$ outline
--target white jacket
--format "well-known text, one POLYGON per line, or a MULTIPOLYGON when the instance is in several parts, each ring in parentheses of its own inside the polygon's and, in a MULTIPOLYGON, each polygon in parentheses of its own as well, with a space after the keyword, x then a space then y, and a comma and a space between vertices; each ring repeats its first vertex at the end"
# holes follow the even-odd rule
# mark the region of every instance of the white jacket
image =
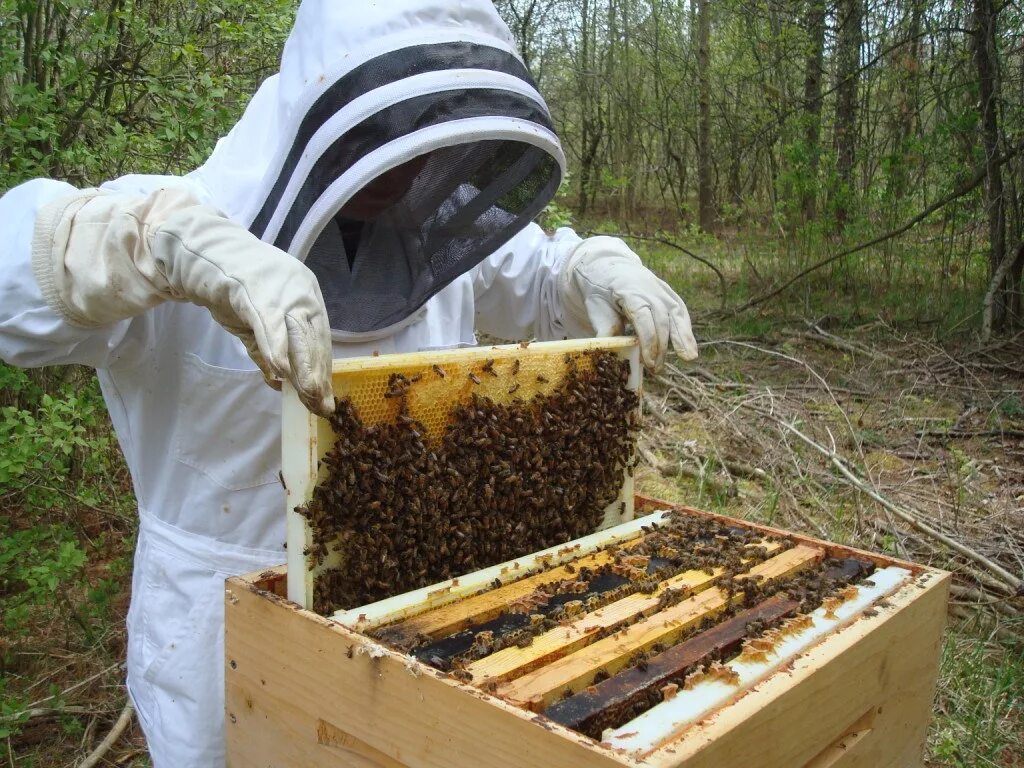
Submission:
MULTIPOLYGON (((31 270, 33 223, 39 207, 76 191, 62 182, 38 180, 17 187, 0 198, 0 359, 24 367, 74 363, 94 367, 133 481, 141 519, 129 613, 128 685, 148 739, 155 768, 218 768, 223 765, 223 578, 284 562, 285 497, 277 476, 280 465, 280 394, 268 388, 239 341, 213 322, 207 310, 189 304, 165 303, 135 318, 93 330, 71 326, 45 302, 31 270)), ((338 75, 338 52, 366 51, 443 39, 471 40, 512 50, 510 37, 489 2, 343 4, 317 0, 303 4, 282 63, 282 72, 263 85, 243 117, 202 168, 185 177, 126 176, 102 186, 122 192, 145 193, 165 186, 186 185, 196 196, 248 226, 257 202, 254 196, 281 152, 283 123, 317 77, 338 75)), ((567 334, 556 286, 560 268, 580 239, 568 229, 549 236, 532 224, 504 246, 432 297, 408 323, 387 337, 335 345, 336 357, 473 345, 476 330, 508 338, 561 338, 567 334)))

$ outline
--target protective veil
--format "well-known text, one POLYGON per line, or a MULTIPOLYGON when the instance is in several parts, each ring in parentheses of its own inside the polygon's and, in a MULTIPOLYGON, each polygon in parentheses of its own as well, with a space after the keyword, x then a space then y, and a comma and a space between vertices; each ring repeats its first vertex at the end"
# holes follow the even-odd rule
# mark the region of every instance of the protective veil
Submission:
MULTIPOLYGON (((302 4, 278 74, 262 85, 239 122, 202 168, 184 178, 128 176, 103 185, 102 192, 148 197, 158 190, 181 190, 309 264, 320 284, 329 312, 337 356, 421 350, 474 344, 474 329, 508 338, 560 338, 568 333, 559 292, 559 271, 581 239, 565 229, 550 238, 529 221, 549 199, 561 177, 563 160, 545 108, 513 50, 510 34, 487 1, 344 3, 310 0, 302 4)), ((0 359, 22 367, 74 363, 95 367, 131 475, 141 515, 128 624, 128 687, 147 737, 155 768, 220 768, 224 762, 223 671, 223 579, 284 561, 284 493, 277 479, 280 462, 280 395, 267 386, 242 343, 196 304, 165 300, 129 318, 84 327, 49 300, 33 275, 34 230, 42 211, 82 193, 62 182, 37 179, 0 197, 0 359)))
POLYGON ((320 280, 335 340, 388 335, 408 321, 432 296, 494 252, 528 224, 553 197, 564 172, 564 158, 543 101, 491 6, 485 3, 374 3, 365 8, 351 4, 306 2, 300 9, 296 27, 286 46, 279 78, 266 84, 237 128, 194 176, 207 184, 218 204, 260 238, 304 261, 320 280), (264 164, 253 164, 251 126, 275 135, 264 164), (370 193, 372 211, 350 210, 353 199, 370 193))

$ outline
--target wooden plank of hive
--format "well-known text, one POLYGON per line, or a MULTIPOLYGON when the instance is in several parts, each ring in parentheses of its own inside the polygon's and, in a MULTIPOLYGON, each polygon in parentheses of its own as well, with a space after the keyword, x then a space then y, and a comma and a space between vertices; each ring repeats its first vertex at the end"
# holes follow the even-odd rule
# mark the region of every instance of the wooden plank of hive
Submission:
POLYGON ((226 735, 229 768, 249 768, 272 765, 311 768, 409 766, 413 768, 498 768, 551 765, 561 768, 621 768, 632 763, 596 746, 592 741, 558 726, 538 727, 533 716, 421 665, 333 622, 259 589, 248 578, 229 578, 225 591, 226 735))
POLYGON ((861 733, 867 712, 871 731, 837 762, 823 764, 833 768, 921 768, 924 743, 929 728, 951 577, 947 572, 926 571, 890 598, 871 615, 863 616, 806 651, 782 672, 757 685, 712 717, 704 719, 645 758, 642 764, 654 768, 720 768, 724 766, 747 766, 823 768, 816 760, 853 732, 861 733))
MULTIPOLYGON (((551 705, 566 691, 577 692, 590 685, 598 671, 613 674, 626 666, 631 656, 644 651, 659 643, 672 643, 689 629, 700 624, 705 619, 720 614, 732 604, 743 600, 743 592, 737 592, 731 596, 721 589, 712 588, 581 649, 507 683, 496 691, 498 696, 517 705, 539 711, 551 705)), ((800 545, 762 563, 735 580, 739 581, 755 579, 760 583, 769 583, 797 573, 814 565, 823 559, 824 551, 818 548, 800 545)))
POLYGON ((544 712, 545 716, 565 726, 599 737, 601 729, 657 688, 673 680, 679 680, 686 671, 707 660, 719 658, 721 654, 736 649, 747 635, 747 627, 752 622, 773 622, 799 610, 799 602, 782 595, 776 595, 726 621, 679 644, 649 659, 644 668, 636 667, 628 669, 555 704, 544 712), (597 727, 597 735, 590 731, 597 727))
MULTIPOLYGON (((492 681, 504 681, 524 674, 554 659, 571 653, 591 643, 599 632, 613 630, 635 619, 649 615, 658 610, 662 594, 670 589, 680 589, 692 594, 711 587, 725 572, 725 568, 716 568, 709 573, 702 570, 689 570, 661 582, 652 594, 634 593, 599 609, 566 626, 557 627, 537 636, 529 646, 522 648, 512 646, 485 657, 466 666, 466 671, 472 675, 473 682, 479 684, 492 681)), ((759 542, 756 546, 762 546, 770 553, 782 547, 778 542, 759 542)))
MULTIPOLYGON (((613 561, 615 554, 606 550, 579 558, 565 565, 547 570, 505 585, 487 592, 427 611, 381 630, 379 637, 398 646, 414 640, 419 636, 442 637, 492 619, 509 610, 509 606, 517 601, 530 595, 542 586, 564 580, 576 578, 578 571, 583 568, 594 569, 613 561)), ((638 537, 618 545, 619 550, 627 550, 639 545, 643 539, 638 530, 638 537)))
POLYGON ((715 671, 692 681, 685 692, 655 705, 626 723, 603 732, 602 741, 636 756, 648 754, 676 737, 695 723, 711 715, 734 699, 738 691, 749 690, 790 665, 811 647, 857 618, 874 603, 890 596, 909 580, 910 572, 900 568, 885 568, 873 574, 869 582, 850 587, 825 600, 821 606, 789 623, 777 632, 768 634, 749 644, 742 654, 724 663, 715 671))
POLYGON ((618 546, 643 534, 643 529, 662 522, 665 516, 659 512, 649 512, 645 517, 623 523, 611 529, 600 531, 549 549, 485 568, 479 571, 353 609, 338 611, 332 616, 338 622, 359 632, 366 632, 390 624, 394 624, 438 608, 462 601, 488 588, 497 580, 505 584, 524 578, 543 568, 545 563, 561 565, 604 548, 618 546))

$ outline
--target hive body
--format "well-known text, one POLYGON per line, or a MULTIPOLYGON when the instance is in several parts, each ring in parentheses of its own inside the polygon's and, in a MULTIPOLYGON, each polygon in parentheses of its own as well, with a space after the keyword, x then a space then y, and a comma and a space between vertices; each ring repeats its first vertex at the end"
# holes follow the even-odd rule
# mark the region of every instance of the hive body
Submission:
MULTIPOLYGON (((478 348, 340 361, 333 370, 335 392, 343 406, 333 423, 359 439, 346 443, 326 420, 312 417, 285 387, 282 472, 288 495, 288 566, 228 581, 225 608, 228 766, 310 766, 617 766, 807 768, 918 768, 929 719, 949 582, 948 574, 771 529, 634 496, 627 461, 618 498, 586 522, 598 530, 540 551, 514 551, 508 560, 396 594, 335 610, 323 601, 322 577, 343 572, 355 534, 342 529, 336 547, 325 547, 318 514, 352 514, 371 534, 394 535, 397 516, 350 509, 331 500, 360 498, 382 510, 374 493, 389 494, 397 464, 377 446, 364 453, 361 440, 395 439, 396 453, 435 451, 464 420, 475 430, 473 441, 456 442, 456 455, 494 455, 473 465, 471 508, 494 482, 517 482, 515 473, 491 447, 490 419, 534 418, 532 429, 541 431, 546 417, 536 409, 576 387, 575 406, 585 417, 611 422, 610 412, 587 414, 580 379, 592 365, 610 372, 609 353, 632 364, 620 385, 635 402, 641 383, 634 339, 617 339, 478 348), (356 465, 377 480, 341 477, 356 465)), ((571 506, 545 502, 553 521, 571 506)), ((416 472, 432 472, 433 462, 409 459, 416 472)), ((444 514, 459 514, 461 506, 445 503, 444 514)), ((417 482, 407 471, 400 484, 417 482)))
MULTIPOLYGON (((694 768, 755 765, 764 768, 902 768, 920 766, 944 622, 948 574, 766 528, 639 498, 638 514, 667 509, 691 533, 707 530, 705 540, 733 540, 722 552, 733 575, 726 580, 711 560, 696 568, 684 559, 649 591, 616 595, 602 606, 581 607, 522 647, 485 648, 456 674, 422 651, 438 641, 486 626, 546 583, 557 585, 551 594, 573 589, 570 578, 611 561, 624 573, 660 556, 650 545, 654 523, 665 528, 664 511, 551 551, 323 619, 284 600, 284 569, 229 581, 226 602, 228 765, 385 766, 656 766, 694 768), (790 589, 771 592, 772 583, 803 583, 823 567, 851 586, 835 590, 813 612, 799 617, 801 595, 790 589), (695 661, 729 649, 723 663, 676 686, 672 676, 695 661), (723 601, 741 600, 749 592, 752 607, 735 606, 736 617, 711 620, 723 601), (641 716, 624 720, 646 691, 657 693, 641 716), (738 639, 746 636, 745 651, 735 657, 738 639), (647 651, 646 661, 636 663, 636 651, 647 651), (868 564, 874 573, 867 577, 858 564, 868 564)), ((526 611, 543 611, 536 598, 522 603, 526 611)))

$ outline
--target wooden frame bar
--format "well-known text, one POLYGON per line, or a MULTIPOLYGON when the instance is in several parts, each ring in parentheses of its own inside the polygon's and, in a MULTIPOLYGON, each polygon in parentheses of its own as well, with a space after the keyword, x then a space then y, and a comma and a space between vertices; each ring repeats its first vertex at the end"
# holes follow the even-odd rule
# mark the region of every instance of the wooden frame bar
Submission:
POLYGON ((625 725, 604 734, 603 741, 615 748, 628 750, 641 760, 683 732, 685 728, 736 696, 737 692, 748 689, 796 657, 820 639, 855 617, 874 602, 894 593, 901 585, 907 583, 911 574, 903 568, 891 567, 879 571, 872 579, 872 583, 852 592, 840 605, 821 607, 802 619, 801 625, 790 634, 776 639, 776 647, 766 654, 757 654, 749 659, 745 653, 725 666, 729 677, 710 677, 696 684, 683 695, 654 707, 625 725))
MULTIPOLYGON (((498 689, 498 697, 535 711, 548 707, 560 696, 568 691, 575 693, 590 685, 599 670, 612 675, 625 666, 631 656, 646 651, 655 644, 672 642, 706 618, 715 616, 743 598, 742 591, 731 595, 717 587, 699 593, 693 597, 628 627, 616 634, 597 641, 510 682, 498 689)), ((746 580, 755 579, 766 583, 793 575, 821 561, 825 555, 822 549, 800 545, 764 562, 742 576, 746 580)))
POLYGON ((746 636, 748 624, 752 622, 773 622, 798 611, 799 603, 783 595, 776 595, 718 625, 651 658, 644 667, 634 667, 623 671, 546 709, 543 714, 550 719, 574 730, 592 734, 593 724, 615 717, 646 697, 651 691, 679 678, 689 669, 739 646, 746 636))
POLYGON ((624 546, 626 542, 641 535, 643 528, 659 523, 664 517, 660 512, 652 512, 641 519, 628 521, 608 530, 598 532, 573 541, 478 571, 474 573, 350 610, 335 612, 333 619, 357 631, 366 631, 401 620, 420 615, 426 611, 459 602, 497 581, 511 583, 547 566, 569 562, 583 555, 614 545, 624 546))
MULTIPOLYGON (((684 572, 661 582, 651 594, 634 593, 584 616, 580 619, 565 626, 552 629, 540 635, 526 648, 509 647, 470 664, 465 668, 472 676, 473 682, 480 684, 492 681, 504 681, 524 674, 555 659, 569 654, 589 644, 601 633, 613 630, 631 621, 648 616, 657 611, 663 594, 670 589, 681 590, 687 594, 694 594, 709 588, 725 574, 725 568, 717 568, 710 572, 694 570, 684 572)), ((770 544, 765 548, 773 552, 780 545, 770 544)))
MULTIPOLYGON (((418 614, 383 631, 389 642, 400 645, 419 636, 437 637, 448 635, 494 618, 504 612, 516 601, 532 594, 542 587, 563 580, 574 578, 576 573, 583 568, 594 569, 613 561, 613 555, 606 550, 581 557, 564 565, 541 572, 469 598, 418 614)), ((621 543, 620 549, 628 549, 639 544, 643 539, 639 537, 621 543)))

